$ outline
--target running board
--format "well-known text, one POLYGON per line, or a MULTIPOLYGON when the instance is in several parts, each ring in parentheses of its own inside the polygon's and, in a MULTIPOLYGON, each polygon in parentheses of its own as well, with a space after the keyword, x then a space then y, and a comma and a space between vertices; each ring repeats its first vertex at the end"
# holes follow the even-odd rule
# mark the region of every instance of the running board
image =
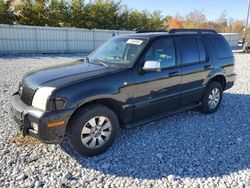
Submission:
POLYGON ((169 116, 189 110, 194 109, 201 106, 201 103, 197 103, 199 104, 195 104, 187 106, 186 106, 182 108, 167 112, 166 112, 152 116, 152 117, 145 119, 134 122, 135 123, 125 124, 124 127, 126 129, 130 129, 140 126, 144 124, 147 124, 155 121, 158 120, 162 119, 169 116))

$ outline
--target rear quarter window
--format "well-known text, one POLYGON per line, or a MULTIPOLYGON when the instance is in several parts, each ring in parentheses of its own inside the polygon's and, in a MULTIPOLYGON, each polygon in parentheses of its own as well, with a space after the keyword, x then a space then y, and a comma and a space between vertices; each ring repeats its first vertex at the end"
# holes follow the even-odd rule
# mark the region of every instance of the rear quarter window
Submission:
POLYGON ((222 59, 229 58, 233 57, 232 51, 228 43, 224 37, 222 36, 212 36, 208 37, 208 38, 216 54, 217 58, 222 59))

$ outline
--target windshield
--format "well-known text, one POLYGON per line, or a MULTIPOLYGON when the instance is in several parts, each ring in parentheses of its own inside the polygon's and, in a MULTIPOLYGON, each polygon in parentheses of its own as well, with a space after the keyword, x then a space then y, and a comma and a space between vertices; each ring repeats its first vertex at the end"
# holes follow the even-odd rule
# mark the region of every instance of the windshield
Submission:
POLYGON ((125 38, 113 38, 105 43, 98 49, 89 56, 89 62, 92 63, 96 63, 101 62, 104 64, 108 65, 112 65, 122 67, 129 67, 145 46, 147 42, 147 39, 125 38))

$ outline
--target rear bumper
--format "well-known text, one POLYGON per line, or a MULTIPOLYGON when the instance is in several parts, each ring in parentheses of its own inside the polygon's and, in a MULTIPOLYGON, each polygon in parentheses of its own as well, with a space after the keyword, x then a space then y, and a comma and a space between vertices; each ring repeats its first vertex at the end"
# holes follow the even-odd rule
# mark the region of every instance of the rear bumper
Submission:
POLYGON ((66 127, 69 120, 74 111, 74 109, 62 110, 50 112, 43 111, 35 108, 34 107, 25 105, 20 99, 19 95, 18 94, 14 94, 11 98, 11 109, 14 121, 17 123, 18 128, 24 136, 29 135, 45 143, 49 143, 54 144, 60 143, 63 139, 65 134, 66 127), (48 127, 48 124, 56 122, 60 122, 58 121, 62 121, 66 122, 62 125, 54 127, 48 127), (38 125, 38 129, 36 130, 31 127, 32 122, 38 125))
POLYGON ((235 80, 236 82, 237 76, 236 74, 231 74, 227 76, 226 77, 226 83, 225 90, 227 90, 233 87, 234 85, 235 80))

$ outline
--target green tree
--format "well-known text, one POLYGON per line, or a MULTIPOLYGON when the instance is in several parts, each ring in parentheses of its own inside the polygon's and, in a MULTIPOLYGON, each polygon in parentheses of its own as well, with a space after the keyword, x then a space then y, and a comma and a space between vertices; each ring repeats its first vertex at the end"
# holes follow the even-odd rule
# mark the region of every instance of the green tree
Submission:
POLYGON ((34 19, 33 17, 35 13, 33 9, 33 4, 32 0, 21 0, 21 1, 15 9, 16 9, 16 12, 18 12, 18 18, 19 16, 18 24, 29 25, 34 25, 36 24, 34 19))
POLYGON ((129 22, 129 17, 130 11, 127 6, 124 6, 120 8, 119 14, 117 20, 117 29, 123 30, 127 29, 127 26, 129 22))
POLYGON ((81 28, 85 27, 85 23, 84 10, 84 0, 72 0, 71 3, 70 9, 71 25, 72 27, 76 27, 81 28))
POLYGON ((13 10, 11 8, 12 0, 0 0, 0 24, 13 24, 16 18, 16 17, 13 10))
POLYGON ((150 30, 151 28, 151 21, 152 23, 151 19, 150 14, 147 10, 143 10, 142 12, 140 12, 139 24, 137 25, 140 26, 140 30, 150 30))
POLYGON ((151 15, 149 19, 149 28, 147 29, 152 30, 158 30, 163 28, 164 20, 162 19, 161 12, 159 11, 154 11, 151 15))
POLYGON ((35 24, 35 25, 42 26, 48 25, 49 18, 48 17, 48 13, 47 15, 48 10, 46 6, 47 0, 35 0, 34 3, 33 10, 35 13, 33 16, 33 17, 35 24))
POLYGON ((147 30, 159 30, 163 28, 163 26, 164 20, 163 20, 160 12, 158 11, 154 11, 151 15, 148 11, 144 10, 142 12, 135 10, 134 10, 130 12, 129 16, 129 20, 128 24, 126 28, 128 30, 142 30, 140 31, 147 30))
POLYGON ((63 27, 67 27, 71 26, 71 18, 69 9, 69 5, 66 1, 65 3, 65 0, 60 0, 59 5, 59 25, 63 27))
POLYGON ((97 0, 95 1, 90 3, 85 7, 86 17, 86 24, 87 28, 94 29, 92 28, 107 29, 118 29, 119 25, 118 26, 119 20, 119 13, 120 5, 119 3, 115 3, 112 1, 105 1, 97 0))
POLYGON ((60 15, 61 17, 60 12, 59 5, 60 5, 58 0, 51 0, 51 1, 48 7, 48 21, 47 25, 50 26, 60 26, 60 15))
MULTIPOLYGON (((142 13, 136 10, 134 10, 130 12, 129 17, 129 21, 126 28, 128 30, 144 30, 144 27, 141 21, 142 21, 142 13)), ((145 18, 145 15, 144 16, 145 18)))
POLYGON ((71 17, 69 4, 64 1, 66 0, 51 0, 47 8, 48 16, 47 14, 48 18, 47 25, 52 26, 57 26, 68 27, 72 25, 71 23, 72 21, 72 17, 71 17))
POLYGON ((49 20, 47 12, 48 10, 46 6, 47 1, 45 0, 34 0, 36 1, 28 0, 22 0, 18 6, 16 7, 18 13, 19 19, 18 23, 21 24, 27 25, 44 26, 48 24, 48 20, 49 20))

